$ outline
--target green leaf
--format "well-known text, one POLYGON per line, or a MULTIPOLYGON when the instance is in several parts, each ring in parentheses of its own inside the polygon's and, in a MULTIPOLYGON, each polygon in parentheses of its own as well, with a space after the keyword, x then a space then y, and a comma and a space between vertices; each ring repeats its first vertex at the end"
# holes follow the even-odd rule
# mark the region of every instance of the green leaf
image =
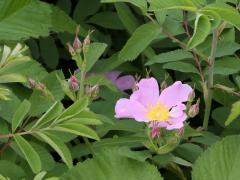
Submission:
POLYGON ((19 106, 13 116, 12 123, 12 132, 16 132, 15 131, 17 128, 22 122, 29 111, 31 106, 30 102, 26 100, 24 100, 19 106))
POLYGON ((92 139, 99 140, 99 138, 95 131, 88 127, 79 123, 69 122, 64 122, 66 123, 62 123, 57 125, 50 129, 52 130, 61 131, 70 133, 75 134, 81 136, 87 137, 92 139))
POLYGON ((201 147, 197 145, 190 143, 184 143, 186 144, 182 144, 177 147, 174 151, 175 154, 179 156, 188 161, 193 163, 199 156, 203 151, 201 147))
POLYGON ((136 29, 132 35, 128 40, 118 55, 120 61, 125 61, 132 60, 136 59, 138 55, 150 45, 150 43, 160 35, 161 29, 157 24, 152 23, 148 23, 143 25, 142 25, 136 29))
POLYGON ((38 137, 39 136, 47 143, 59 154, 62 159, 70 169, 72 166, 72 158, 69 150, 65 144, 64 145, 63 141, 56 136, 50 133, 44 132, 46 133, 37 133, 38 137))
POLYGON ((41 171, 43 172, 38 173, 34 178, 33 180, 42 180, 47 173, 46 171, 41 171))
POLYGON ((240 16, 239 12, 234 8, 231 6, 224 3, 215 3, 204 7, 202 10, 208 10, 216 12, 223 20, 233 25, 240 30, 240 21, 239 23, 240 16))
POLYGON ((238 101, 236 102, 232 105, 232 107, 231 111, 225 123, 226 127, 228 125, 240 115, 240 101, 238 101))
POLYGON ((193 55, 189 52, 185 50, 181 49, 176 49, 178 50, 175 50, 159 54, 155 56, 154 55, 151 59, 150 58, 146 64, 147 65, 151 65, 157 63, 163 63, 175 61, 179 61, 181 60, 193 58, 193 55))
POLYGON ((130 3, 140 8, 141 10, 146 11, 147 9, 147 1, 143 0, 101 0, 101 3, 110 3, 123 2, 130 3))
POLYGON ((0 27, 1 25, 0 34, 0 40, 15 40, 26 39, 32 37, 38 38, 40 36, 48 36, 50 31, 63 32, 63 31, 74 32, 76 27, 75 22, 61 10, 59 8, 55 7, 43 2, 34 0, 22 0, 18 1, 12 0, 2 0, 0 3, 0 27), (21 24, 21 26, 18 25, 21 24))
POLYGON ((33 125, 32 129, 35 128, 40 127, 46 124, 51 121, 55 118, 61 114, 63 107, 61 103, 62 102, 57 101, 59 102, 56 102, 49 108, 45 114, 40 117, 42 118, 39 118, 37 122, 33 125))
POLYGON ((58 76, 62 78, 63 78, 63 73, 60 71, 53 71, 53 72, 47 75, 44 79, 39 82, 43 83, 46 86, 45 91, 46 89, 46 93, 44 94, 41 92, 37 90, 34 90, 29 99, 29 102, 30 100, 32 107, 31 105, 30 115, 33 116, 38 116, 45 112, 51 107, 54 102, 59 101, 63 99, 65 94, 64 93, 62 90, 61 85, 58 80, 57 77, 58 76))
POLYGON ((149 179, 154 180, 162 180, 162 178, 156 167, 155 167, 147 162, 141 162, 124 157, 120 156, 117 149, 109 149, 99 151, 97 155, 93 159, 84 161, 84 162, 79 164, 75 167, 70 170, 61 177, 61 179, 83 180, 88 179, 99 179, 104 180, 106 179, 117 180, 127 179, 132 180, 145 180, 149 179), (91 170, 94 169, 94 172, 91 170))
POLYGON ((90 111, 83 111, 81 112, 72 119, 71 119, 66 122, 70 122, 79 123, 85 125, 101 125, 102 123, 101 119, 94 113, 90 111))
POLYGON ((14 139, 16 142, 19 148, 24 155, 27 161, 32 169, 34 173, 38 173, 41 169, 41 162, 40 158, 38 154, 34 149, 24 138, 19 135, 14 135, 14 139))
POLYGON ((0 83, 12 83, 19 82, 23 83, 27 81, 27 78, 24 76, 20 74, 15 74, 11 73, 13 74, 8 74, 0 75, 0 83))
POLYGON ((230 116, 231 108, 229 107, 219 107, 215 109, 214 109, 212 113, 212 117, 218 125, 222 127, 223 128, 229 129, 235 131, 235 130, 239 130, 240 128, 240 116, 235 119, 237 120, 234 120, 228 124, 227 123, 227 128, 225 124, 227 119, 228 119, 229 114, 230 116))
POLYGON ((79 23, 81 22, 87 17, 94 14, 98 11, 101 6, 100 1, 98 0, 90 0, 92 1, 86 0, 79 0, 74 10, 73 17, 75 21, 79 23))
POLYGON ((152 0, 150 3, 150 5, 149 10, 152 11, 157 11, 165 9, 179 9, 183 10, 196 11, 197 9, 197 8, 192 1, 193 0, 167 0, 169 1, 161 0, 152 0))
POLYGON ((179 62, 171 62, 163 65, 163 69, 168 69, 182 72, 189 73, 194 73, 198 74, 198 70, 194 67, 195 66, 189 63, 179 62))
POLYGON ((46 65, 52 69, 55 69, 57 66, 59 62, 59 55, 58 50, 55 43, 53 38, 50 36, 46 38, 41 38, 39 42, 40 49, 41 55, 41 56, 46 65))
POLYGON ((240 63, 239 59, 232 57, 227 57, 220 59, 216 60, 214 67, 214 74, 229 75, 237 73, 240 71, 240 63))
POLYGON ((205 40, 209 33, 211 28, 211 24, 207 16, 199 14, 196 19, 195 21, 194 30, 193 36, 192 36, 187 45, 188 48, 191 49, 202 43, 205 40))
POLYGON ((6 177, 9 177, 11 179, 23 179, 26 175, 22 168, 22 167, 19 166, 12 162, 5 160, 0 160, 0 174, 6 177))
POLYGON ((33 142, 31 142, 32 147, 35 149, 39 156, 41 161, 42 167, 42 171, 49 171, 51 170, 55 167, 56 163, 53 157, 50 152, 46 147, 42 146, 42 143, 41 145, 33 142))
POLYGON ((58 122, 64 121, 64 120, 72 118, 84 110, 88 105, 88 99, 89 98, 85 97, 83 98, 79 100, 78 100, 64 111, 57 119, 58 122))
POLYGON ((105 12, 101 12, 96 14, 89 19, 88 18, 87 22, 101 26, 105 28, 112 29, 118 29, 116 30, 121 29, 119 30, 124 29, 124 28, 121 21, 120 20, 117 14, 117 13, 109 11, 103 11, 105 12))
POLYGON ((124 3, 116 3, 114 4, 118 15, 122 23, 129 33, 132 34, 137 28, 140 24, 138 20, 132 12, 130 8, 124 3))
POLYGON ((88 48, 88 50, 86 54, 86 59, 87 63, 86 70, 89 71, 99 58, 103 53, 107 46, 107 44, 103 43, 91 43, 88 48))
POLYGON ((238 167, 240 166, 240 160, 239 162, 240 156, 240 135, 235 135, 237 136, 229 136, 225 138, 221 141, 213 145, 202 154, 198 159, 193 166, 192 179, 195 180, 217 180, 221 179, 232 180, 238 179, 240 176, 240 172, 238 167))

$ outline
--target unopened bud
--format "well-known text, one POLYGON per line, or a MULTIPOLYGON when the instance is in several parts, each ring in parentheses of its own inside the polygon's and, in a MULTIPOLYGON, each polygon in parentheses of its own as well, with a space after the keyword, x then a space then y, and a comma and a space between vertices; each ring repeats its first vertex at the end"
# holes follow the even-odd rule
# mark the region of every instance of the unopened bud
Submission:
POLYGON ((160 128, 155 126, 154 126, 151 131, 151 136, 154 140, 154 138, 158 138, 160 135, 160 128))
POLYGON ((46 87, 43 83, 40 82, 36 83, 36 84, 35 88, 40 91, 44 91, 46 88, 46 87))
POLYGON ((74 49, 70 43, 67 43, 68 48, 69 52, 71 55, 71 56, 75 56, 76 54, 75 50, 74 49))
POLYGON ((84 40, 83 44, 86 46, 86 45, 90 45, 91 41, 90 39, 90 35, 88 34, 84 40))
POLYGON ((199 109, 200 99, 198 99, 195 105, 194 103, 190 108, 188 114, 188 116, 192 118, 196 116, 199 112, 199 109))
POLYGON ((182 137, 184 134, 184 127, 182 128, 180 128, 177 133, 179 137, 182 137))
POLYGON ((161 86, 161 91, 162 91, 167 88, 167 84, 165 80, 161 83, 160 88, 161 86))
POLYGON ((36 81, 33 79, 29 78, 28 80, 28 84, 29 88, 33 88, 31 89, 35 88, 36 84, 36 81))
POLYGON ((81 50, 82 44, 77 35, 76 34, 73 44, 73 48, 76 50, 81 50))
POLYGON ((75 75, 72 75, 69 79, 68 81, 70 89, 74 91, 77 91, 79 88, 79 82, 75 75))
POLYGON ((85 89, 86 95, 92 99, 94 100, 98 98, 99 90, 99 85, 97 84, 98 85, 91 86, 87 86, 85 89))
POLYGON ((195 92, 193 91, 192 91, 189 96, 188 99, 189 102, 192 102, 194 100, 195 96, 195 92))

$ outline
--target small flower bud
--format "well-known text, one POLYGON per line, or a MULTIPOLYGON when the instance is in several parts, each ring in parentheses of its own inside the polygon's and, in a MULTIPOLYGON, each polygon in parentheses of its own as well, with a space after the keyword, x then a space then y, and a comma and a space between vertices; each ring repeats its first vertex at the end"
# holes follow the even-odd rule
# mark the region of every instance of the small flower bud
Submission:
POLYGON ((82 44, 77 35, 76 34, 73 44, 73 48, 76 50, 81 50, 82 44))
POLYGON ((195 92, 193 90, 192 93, 191 92, 188 98, 188 101, 191 102, 194 100, 195 96, 195 92))
POLYGON ((161 92, 162 91, 167 88, 167 84, 165 80, 161 83, 160 88, 161 88, 161 92))
POLYGON ((160 129, 161 128, 157 127, 154 126, 151 131, 151 136, 154 140, 154 138, 158 138, 160 135, 160 129))
POLYGON ((99 84, 95 85, 91 87, 92 86, 87 86, 85 89, 86 95, 92 99, 94 100, 98 98, 99 90, 99 85, 97 85, 99 84))
POLYGON ((68 48, 69 52, 71 55, 71 56, 75 56, 76 54, 75 50, 74 49, 70 43, 67 43, 68 48))
POLYGON ((28 84, 29 88, 31 88, 32 89, 36 87, 36 81, 34 79, 28 78, 28 84))
POLYGON ((72 75, 69 79, 68 81, 70 89, 74 91, 77 91, 79 88, 79 82, 75 75, 72 75))
POLYGON ((43 83, 40 82, 36 83, 36 84, 35 88, 40 91, 44 91, 46 88, 46 87, 43 83))
POLYGON ((91 41, 90 39, 90 35, 88 34, 84 40, 83 44, 86 46, 86 45, 90 45, 91 41))
POLYGON ((198 99, 195 105, 194 103, 190 108, 188 114, 188 116, 192 118, 196 116, 199 112, 199 107, 200 99, 198 99))

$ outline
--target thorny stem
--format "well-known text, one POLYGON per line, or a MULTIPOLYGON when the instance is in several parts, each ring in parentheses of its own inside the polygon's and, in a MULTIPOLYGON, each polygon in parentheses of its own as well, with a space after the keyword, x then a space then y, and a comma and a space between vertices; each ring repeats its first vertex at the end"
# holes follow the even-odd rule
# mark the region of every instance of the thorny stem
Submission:
POLYGON ((208 125, 210 114, 212 102, 212 97, 213 89, 212 91, 213 85, 213 75, 215 59, 217 46, 218 38, 218 31, 216 28, 213 32, 212 47, 210 56, 209 60, 210 64, 208 68, 208 76, 207 89, 205 103, 205 111, 203 123, 203 129, 207 131, 208 125))
POLYGON ((84 87, 86 72, 85 73, 86 69, 86 65, 85 60, 82 64, 81 69, 80 67, 81 74, 80 83, 79 81, 80 85, 78 95, 78 99, 82 98, 82 97, 84 94, 84 87))
MULTIPOLYGON (((193 50, 192 53, 196 64, 199 72, 200 77, 202 82, 204 82, 204 76, 201 65, 199 57, 197 53, 193 50)), ((189 39, 191 38, 191 35, 189 31, 188 20, 187 12, 185 11, 183 11, 183 18, 184 18, 183 22, 185 31, 189 39)))
MULTIPOLYGON (((82 98, 84 95, 84 87, 86 75, 86 57, 84 54, 84 59, 82 63, 80 68, 81 74, 80 83, 79 81, 80 85, 78 95, 78 99, 82 98)), ((95 155, 94 150, 92 146, 87 137, 83 137, 83 139, 86 145, 93 156, 95 155)))

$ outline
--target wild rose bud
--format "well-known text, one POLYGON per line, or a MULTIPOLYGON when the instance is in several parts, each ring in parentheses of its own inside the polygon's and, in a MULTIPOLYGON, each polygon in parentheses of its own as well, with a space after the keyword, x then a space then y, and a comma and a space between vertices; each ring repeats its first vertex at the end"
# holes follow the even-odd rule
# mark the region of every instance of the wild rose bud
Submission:
POLYGON ((68 48, 69 52, 71 55, 71 56, 75 56, 76 54, 75 50, 74 49, 70 43, 67 43, 68 48))
POLYGON ((74 91, 77 91, 79 88, 79 82, 75 75, 72 75, 69 79, 68 81, 70 89, 74 91))
POLYGON ((28 80, 28 84, 29 88, 33 88, 32 89, 36 87, 36 81, 33 79, 29 78, 28 80))
POLYGON ((90 97, 90 98, 94 100, 98 98, 99 90, 99 85, 97 85, 99 84, 95 85, 91 87, 92 86, 87 86, 85 89, 86 95, 90 97))
POLYGON ((43 92, 46 88, 46 87, 43 83, 39 82, 37 84, 36 82, 35 88, 38 90, 43 92))
POLYGON ((83 44, 86 46, 86 45, 90 45, 91 41, 90 39, 90 35, 88 34, 84 40, 83 44))
POLYGON ((195 92, 193 90, 191 94, 190 92, 190 95, 188 97, 188 101, 191 102, 194 100, 195 96, 195 92))
POLYGON ((154 140, 154 138, 158 138, 160 135, 160 128, 158 127, 153 127, 151 131, 151 136, 154 140))
POLYGON ((82 44, 80 40, 76 34, 73 44, 73 48, 76 50, 81 50, 82 44))
POLYGON ((161 91, 162 91, 167 88, 167 84, 165 80, 161 83, 160 87, 161 91))
POLYGON ((184 127, 182 128, 180 128, 177 133, 179 137, 182 137, 184 134, 184 127))
POLYGON ((199 98, 196 103, 197 104, 192 105, 189 110, 188 115, 188 116, 192 118, 196 116, 199 112, 199 108, 200 100, 199 98))

